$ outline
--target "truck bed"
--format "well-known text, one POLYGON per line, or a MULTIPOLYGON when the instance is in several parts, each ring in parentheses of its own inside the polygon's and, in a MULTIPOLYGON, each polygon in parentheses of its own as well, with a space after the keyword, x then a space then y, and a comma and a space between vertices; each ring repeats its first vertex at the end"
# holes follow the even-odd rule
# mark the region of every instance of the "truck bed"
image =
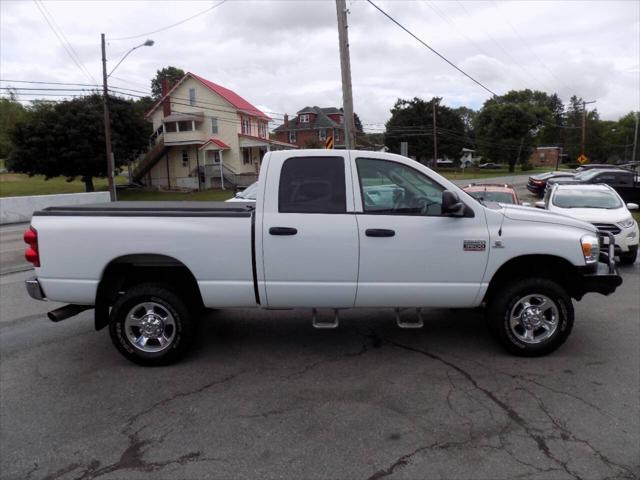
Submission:
POLYGON ((124 202, 100 203, 69 206, 50 207, 34 212, 33 216, 107 216, 174 217, 250 217, 254 209, 254 204, 244 204, 215 201, 204 202, 196 201, 126 201, 124 202))

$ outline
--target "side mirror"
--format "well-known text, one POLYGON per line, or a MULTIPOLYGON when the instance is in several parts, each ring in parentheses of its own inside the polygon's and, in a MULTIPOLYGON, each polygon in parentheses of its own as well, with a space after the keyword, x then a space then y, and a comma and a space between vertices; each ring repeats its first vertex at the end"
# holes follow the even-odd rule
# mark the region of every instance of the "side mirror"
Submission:
POLYGON ((634 203, 627 203, 626 205, 629 210, 636 210, 640 209, 640 206, 638 204, 634 203))
POLYGON ((533 205, 529 202, 522 202, 521 205, 526 207, 530 207, 533 205))
POLYGON ((464 212, 465 205, 461 202, 457 193, 448 190, 444 190, 442 197, 442 213, 446 215, 455 216, 462 216, 464 212))
POLYGON ((535 208, 545 209, 546 207, 545 202, 543 201, 538 201, 536 202, 535 203, 535 208))

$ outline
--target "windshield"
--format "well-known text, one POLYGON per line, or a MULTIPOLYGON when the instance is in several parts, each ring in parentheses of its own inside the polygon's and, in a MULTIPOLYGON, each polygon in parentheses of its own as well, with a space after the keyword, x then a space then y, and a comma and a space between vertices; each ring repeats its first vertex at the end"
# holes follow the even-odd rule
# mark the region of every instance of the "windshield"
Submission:
POLYGON ((258 187, 258 184, 259 183, 255 182, 236 195, 236 198, 239 198, 251 200, 256 200, 258 187))
POLYGON ((512 194, 508 192, 484 191, 467 191, 467 193, 476 199, 485 202, 496 202, 508 204, 514 204, 515 202, 512 194))
POLYGON ((615 193, 605 191, 569 189, 565 190, 564 189, 556 192, 552 200, 552 205, 562 208, 591 208, 614 209, 622 207, 622 203, 615 193))
POLYGON ((581 180, 585 180, 587 181, 593 178, 601 172, 601 170, 597 169, 592 169, 588 170, 585 170, 578 173, 573 177, 576 179, 581 180))

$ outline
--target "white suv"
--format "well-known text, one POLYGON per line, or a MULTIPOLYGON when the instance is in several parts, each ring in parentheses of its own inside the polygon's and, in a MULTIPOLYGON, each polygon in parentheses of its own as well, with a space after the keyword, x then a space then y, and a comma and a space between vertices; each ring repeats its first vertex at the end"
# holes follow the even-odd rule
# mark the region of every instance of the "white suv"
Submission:
POLYGON ((625 205, 619 194, 611 187, 603 184, 586 185, 566 184, 557 184, 548 190, 543 201, 535 203, 537 207, 589 222, 601 231, 613 233, 615 240, 615 250, 621 264, 631 264, 635 262, 637 256, 639 239, 639 230, 637 222, 633 218, 629 210, 636 210, 640 207, 632 202, 625 205))

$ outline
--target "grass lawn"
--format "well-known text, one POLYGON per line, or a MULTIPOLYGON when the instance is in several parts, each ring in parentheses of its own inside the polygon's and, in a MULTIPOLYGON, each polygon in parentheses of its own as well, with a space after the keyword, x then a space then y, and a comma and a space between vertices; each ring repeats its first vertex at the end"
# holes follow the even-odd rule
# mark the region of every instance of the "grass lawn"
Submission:
POLYGON ((637 222, 640 224, 640 211, 631 211, 632 215, 636 221, 637 222))
MULTIPOLYGON (((31 177, 25 174, 7 173, 0 173, 0 197, 37 195, 75 193, 85 192, 84 183, 77 179, 68 183, 64 177, 55 177, 45 181, 44 176, 38 175, 31 177)), ((107 190, 107 183, 106 179, 94 178, 94 186, 96 191, 107 190)))
POLYGON ((174 201, 178 200, 187 201, 224 201, 234 196, 234 192, 232 189, 222 190, 209 190, 198 192, 169 192, 153 190, 139 189, 118 190, 118 200, 123 201, 174 201))

